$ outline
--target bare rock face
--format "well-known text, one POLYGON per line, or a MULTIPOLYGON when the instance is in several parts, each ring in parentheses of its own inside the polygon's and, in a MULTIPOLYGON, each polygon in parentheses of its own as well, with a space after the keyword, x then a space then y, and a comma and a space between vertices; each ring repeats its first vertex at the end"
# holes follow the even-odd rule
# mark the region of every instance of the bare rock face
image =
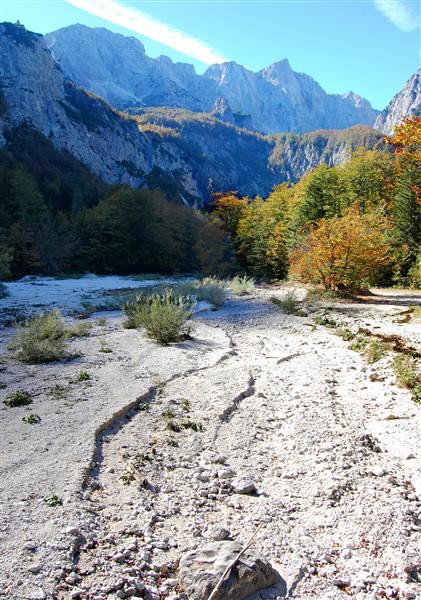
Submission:
POLYGON ((388 135, 392 134, 395 126, 399 124, 404 117, 421 116, 421 67, 407 82, 403 89, 395 96, 384 110, 380 114, 376 119, 374 127, 379 130, 388 135))
POLYGON ((110 32, 103 28, 91 28, 78 24, 60 29, 47 35, 46 39, 54 58, 62 68, 65 74, 78 84, 99 95, 119 108, 131 106, 179 107, 199 112, 209 112, 219 97, 224 96, 231 108, 237 125, 250 127, 266 133, 285 131, 303 132, 318 129, 346 128, 358 124, 372 125, 378 113, 368 101, 351 92, 345 95, 327 94, 311 76, 293 71, 287 59, 282 60, 256 73, 232 61, 210 66, 203 75, 198 75, 192 65, 172 62, 169 58, 164 56, 154 59, 147 56, 143 46, 137 39, 110 32))
MULTIPOLYGON (((203 547, 185 554, 180 560, 179 573, 179 582, 186 590, 190 600, 207 600, 227 567, 235 558, 241 550, 241 545, 236 542, 222 541, 210 543, 203 547)), ((260 590, 271 587, 279 583, 282 579, 265 558, 253 549, 248 549, 237 562, 223 583, 214 600, 244 600, 260 590)))

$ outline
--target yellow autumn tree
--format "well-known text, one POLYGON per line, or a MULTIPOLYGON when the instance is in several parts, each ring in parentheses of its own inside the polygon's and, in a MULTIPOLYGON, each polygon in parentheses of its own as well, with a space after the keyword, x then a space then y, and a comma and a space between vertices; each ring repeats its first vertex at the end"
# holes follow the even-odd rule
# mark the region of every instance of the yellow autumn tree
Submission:
POLYGON ((353 205, 340 217, 329 219, 320 219, 315 227, 311 230, 309 234, 291 254, 290 259, 291 272, 304 282, 315 284, 321 284, 326 289, 336 290, 340 289, 355 290, 360 289, 376 279, 384 268, 390 263, 389 251, 386 236, 387 221, 374 213, 361 214, 357 205, 353 205))

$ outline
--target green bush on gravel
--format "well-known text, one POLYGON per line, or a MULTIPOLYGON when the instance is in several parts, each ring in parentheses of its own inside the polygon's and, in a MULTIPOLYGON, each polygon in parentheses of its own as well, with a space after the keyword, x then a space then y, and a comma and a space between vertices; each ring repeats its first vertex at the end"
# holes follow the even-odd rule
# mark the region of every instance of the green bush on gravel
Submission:
POLYGON ((237 275, 231 280, 230 287, 232 292, 237 295, 249 295, 253 293, 255 289, 255 279, 247 276, 248 275, 241 276, 237 275))
POLYGON ((195 301, 191 296, 178 295, 171 289, 167 289, 160 293, 150 294, 140 294, 128 302, 124 307, 124 311, 128 317, 124 325, 129 328, 136 328, 140 327, 144 328, 146 335, 150 338, 162 345, 166 345, 186 339, 190 333, 190 328, 187 323, 191 316, 195 301))
POLYGON ((18 326, 17 332, 12 342, 8 348, 15 352, 15 357, 23 362, 33 364, 51 362, 65 357, 65 343, 67 332, 63 320, 59 311, 54 310, 48 313, 34 316, 18 326))

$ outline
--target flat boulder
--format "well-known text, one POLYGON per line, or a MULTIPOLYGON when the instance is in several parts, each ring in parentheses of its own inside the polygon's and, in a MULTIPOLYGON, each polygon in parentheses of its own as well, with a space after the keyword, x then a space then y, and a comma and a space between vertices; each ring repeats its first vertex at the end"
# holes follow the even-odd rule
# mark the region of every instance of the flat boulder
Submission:
MULTIPOLYGON (((232 563, 243 547, 239 543, 231 541, 215 541, 195 550, 188 552, 181 557, 179 565, 179 581, 181 585, 187 592, 189 600, 207 600, 227 567, 232 563)), ((280 576, 265 558, 259 553, 250 547, 240 558, 230 570, 216 595, 214 600, 245 600, 251 595, 265 588, 269 588, 280 582, 280 576)))

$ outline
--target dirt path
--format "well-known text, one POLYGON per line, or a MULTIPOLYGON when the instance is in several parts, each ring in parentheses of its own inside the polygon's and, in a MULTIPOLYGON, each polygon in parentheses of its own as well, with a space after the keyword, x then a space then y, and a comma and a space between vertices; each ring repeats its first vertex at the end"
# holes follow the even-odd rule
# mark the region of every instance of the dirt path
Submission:
MULTIPOLYGON (((164 362, 150 344, 122 371, 121 363, 96 374, 101 396, 109 388, 115 396, 123 383, 139 400, 132 406, 126 402, 97 428, 96 445, 86 466, 83 493, 70 503, 73 510, 60 544, 65 548, 53 577, 59 577, 56 598, 185 598, 177 586, 177 561, 184 551, 204 544, 207 540, 232 538, 243 543, 262 523, 254 545, 275 565, 288 583, 288 597, 310 599, 371 598, 414 598, 420 506, 415 488, 419 474, 419 410, 406 392, 396 387, 387 358, 370 367, 341 338, 325 327, 315 327, 312 318, 294 317, 277 312, 263 291, 256 299, 228 302, 223 310, 200 317, 197 330, 202 341, 184 349, 169 349, 164 362), (140 385, 135 375, 140 360, 149 364, 149 376, 140 385), (151 381, 154 359, 161 365, 161 382, 151 381), (213 340, 212 351, 202 340, 213 340), (373 382, 369 376, 375 370, 378 375, 373 382)), ((373 307, 351 315, 343 307, 333 314, 339 320, 374 327, 395 328, 390 317, 396 307, 373 307)), ((267 590, 260 598, 285 597, 285 590, 267 590)), ((31 575, 49 597, 43 573, 31 575)), ((399 330, 413 339, 411 324, 402 326, 399 330)), ((120 334, 117 328, 110 338, 112 344, 120 334)))

